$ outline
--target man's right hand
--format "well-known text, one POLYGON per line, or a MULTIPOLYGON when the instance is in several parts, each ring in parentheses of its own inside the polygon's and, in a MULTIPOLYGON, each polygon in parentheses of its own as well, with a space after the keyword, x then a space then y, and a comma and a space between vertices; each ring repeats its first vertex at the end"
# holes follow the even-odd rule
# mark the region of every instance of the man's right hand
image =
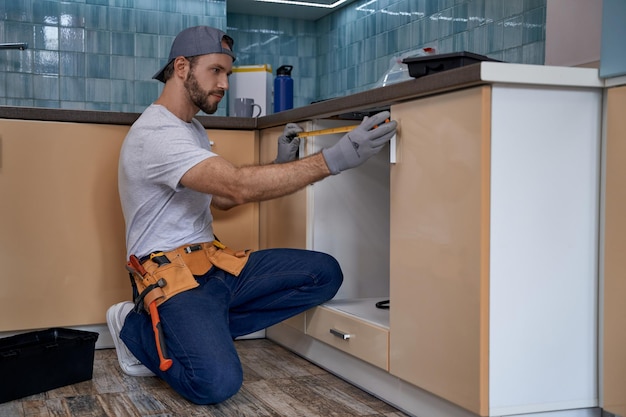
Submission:
POLYGON ((397 122, 393 121, 385 122, 390 116, 390 111, 383 111, 371 117, 365 117, 360 125, 345 135, 333 146, 322 151, 324 157, 330 171, 334 175, 342 171, 356 167, 362 164, 371 157, 380 151, 384 145, 391 139, 396 132, 397 122))

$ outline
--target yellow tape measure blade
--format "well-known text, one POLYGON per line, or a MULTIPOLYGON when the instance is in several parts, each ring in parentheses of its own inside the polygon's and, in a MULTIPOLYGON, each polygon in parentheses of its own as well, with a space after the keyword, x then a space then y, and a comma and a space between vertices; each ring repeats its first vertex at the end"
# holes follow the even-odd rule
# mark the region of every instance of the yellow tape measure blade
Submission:
POLYGON ((344 126, 335 128, 331 128, 319 130, 298 133, 298 137, 318 136, 331 134, 348 132, 352 130, 359 125, 351 125, 349 126, 344 126))

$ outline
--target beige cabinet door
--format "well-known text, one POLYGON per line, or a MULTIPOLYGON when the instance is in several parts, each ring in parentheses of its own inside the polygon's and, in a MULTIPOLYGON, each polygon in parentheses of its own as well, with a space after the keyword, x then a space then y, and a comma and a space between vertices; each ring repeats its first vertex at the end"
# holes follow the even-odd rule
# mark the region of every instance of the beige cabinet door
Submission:
POLYGON ((104 323, 106 309, 113 304, 131 297, 130 283, 124 265, 125 254, 124 225, 117 189, 117 166, 120 146, 129 126, 120 126, 12 120, 0 120, 0 231, 0 262, 3 266, 0 275, 0 332, 59 326, 85 325, 104 323))
MULTIPOLYGON (((124 265, 125 255, 124 222, 117 189, 117 172, 119 149, 130 126, 10 120, 0 120, 0 261, 3 267, 0 277, 0 331, 11 331, 62 326, 79 326, 105 323, 105 311, 114 303, 132 298, 130 284, 124 265)), ((214 212, 216 233, 232 248, 258 248, 258 204, 248 204, 226 212, 214 212)), ((236 164, 250 164, 259 160, 255 132, 221 131, 209 131, 215 150, 236 164)))
MULTIPOLYGON (((268 201, 261 202, 259 207, 260 213, 260 245, 261 249, 270 248, 289 248, 306 249, 306 234, 307 192, 305 188, 293 194, 268 201)), ((283 126, 260 130, 260 163, 265 164, 271 163, 277 157, 277 138, 283 133, 283 126)))
POLYGON ((391 106, 392 117, 400 123, 397 138, 397 163, 391 167, 390 350, 390 373, 475 413, 485 415, 488 411, 488 288, 489 248, 490 87, 484 86, 391 106))
POLYGON ((606 172, 604 243, 604 268, 603 301, 602 311, 603 315, 601 349, 602 353, 601 376, 601 406, 612 413, 626 416, 626 330, 626 273, 626 219, 624 215, 626 211, 626 121, 624 114, 626 103, 626 86, 608 89, 606 113, 606 172))
MULTIPOLYGON (((217 237, 233 249, 250 249, 255 250, 259 249, 259 203, 250 203, 225 211, 213 209, 214 223, 214 231, 217 237)), ((258 164, 259 158, 258 136, 256 131, 213 130, 207 130, 208 138, 213 142, 212 150, 216 153, 237 166, 258 164)))
MULTIPOLYGON (((259 203, 259 217, 260 227, 259 243, 261 249, 276 248, 289 248, 306 249, 307 245, 306 217, 307 209, 307 192, 305 188, 291 195, 259 203)), ((277 138, 283 133, 283 126, 260 130, 260 163, 265 164, 271 163, 277 156, 277 138)), ((278 333, 283 325, 295 329, 299 332, 305 333, 305 324, 306 311, 273 327, 278 333)), ((270 327, 268 335, 273 331, 270 327)))

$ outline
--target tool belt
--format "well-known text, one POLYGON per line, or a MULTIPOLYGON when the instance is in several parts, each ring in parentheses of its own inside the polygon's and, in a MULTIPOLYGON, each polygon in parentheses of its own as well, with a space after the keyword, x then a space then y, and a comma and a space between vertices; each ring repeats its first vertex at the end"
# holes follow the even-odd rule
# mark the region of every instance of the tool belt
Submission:
POLYGON ((177 294, 194 288, 199 285, 194 276, 204 275, 213 265, 237 277, 247 262, 249 255, 249 250, 235 251, 226 247, 218 241, 185 245, 168 252, 154 252, 138 260, 132 254, 126 267, 131 273, 139 295, 135 301, 137 309, 143 307, 146 311, 150 311, 148 307, 154 300, 158 306, 177 294))

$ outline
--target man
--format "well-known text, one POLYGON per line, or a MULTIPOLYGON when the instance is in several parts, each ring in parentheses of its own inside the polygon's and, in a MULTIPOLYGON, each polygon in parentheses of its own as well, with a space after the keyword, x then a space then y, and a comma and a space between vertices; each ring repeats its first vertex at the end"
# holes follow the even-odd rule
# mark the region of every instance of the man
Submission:
POLYGON ((236 254, 213 241, 211 206, 225 210, 244 203, 266 200, 290 194, 310 184, 359 165, 378 152, 396 131, 396 121, 384 123, 390 113, 383 112, 367 119, 333 146, 307 158, 295 159, 300 140, 295 135, 303 130, 295 124, 288 124, 279 140, 278 156, 272 165, 236 167, 212 151, 205 130, 194 117, 199 110, 212 115, 224 96, 235 58, 232 39, 217 29, 202 26, 185 29, 174 40, 167 65, 153 77, 165 83, 162 93, 131 127, 122 147, 119 168, 119 189, 126 226, 127 254, 132 261, 129 266, 134 273, 135 295, 141 294, 136 309, 130 301, 113 305, 106 314, 123 371, 132 375, 157 375, 188 400, 198 404, 219 403, 237 393, 243 381, 242 369, 233 341, 236 337, 260 330, 329 300, 335 295, 342 282, 342 272, 336 260, 327 254, 307 250, 275 249, 236 254), (153 331, 152 319, 158 317, 161 324, 153 331), (154 333, 159 331, 164 344, 158 344, 154 333), (151 307, 158 304, 158 315, 151 307))

